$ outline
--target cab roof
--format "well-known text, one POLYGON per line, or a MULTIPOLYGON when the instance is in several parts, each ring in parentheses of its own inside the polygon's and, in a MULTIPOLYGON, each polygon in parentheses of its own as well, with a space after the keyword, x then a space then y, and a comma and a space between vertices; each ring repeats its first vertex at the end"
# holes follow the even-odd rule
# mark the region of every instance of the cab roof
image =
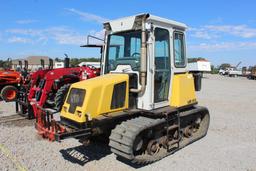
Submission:
POLYGON ((104 23, 105 28, 109 28, 107 27, 110 26, 112 31, 115 32, 121 31, 130 30, 134 27, 135 22, 140 20, 143 16, 146 16, 147 18, 146 20, 149 24, 150 22, 154 23, 158 23, 166 25, 169 27, 178 28, 182 30, 186 30, 188 28, 186 24, 172 20, 164 18, 149 14, 145 13, 143 14, 139 14, 132 16, 122 18, 114 20, 111 20, 104 23))

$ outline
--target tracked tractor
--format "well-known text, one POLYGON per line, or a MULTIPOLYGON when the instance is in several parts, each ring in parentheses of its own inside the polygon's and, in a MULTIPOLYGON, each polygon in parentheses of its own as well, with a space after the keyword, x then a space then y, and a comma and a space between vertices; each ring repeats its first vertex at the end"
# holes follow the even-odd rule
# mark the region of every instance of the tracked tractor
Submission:
POLYGON ((138 164, 147 164, 161 159, 198 140, 206 135, 209 125, 210 117, 207 108, 198 106, 195 91, 196 90, 193 74, 188 73, 187 66, 185 36, 186 25, 182 23, 148 14, 142 14, 103 23, 106 31, 104 48, 102 60, 102 70, 101 76, 88 80, 75 83, 71 85, 64 104, 60 113, 60 118, 59 122, 49 110, 44 112, 44 127, 55 133, 51 140, 60 141, 64 139, 73 137, 78 139, 82 142, 87 144, 92 137, 108 135, 111 151, 120 157, 138 164))

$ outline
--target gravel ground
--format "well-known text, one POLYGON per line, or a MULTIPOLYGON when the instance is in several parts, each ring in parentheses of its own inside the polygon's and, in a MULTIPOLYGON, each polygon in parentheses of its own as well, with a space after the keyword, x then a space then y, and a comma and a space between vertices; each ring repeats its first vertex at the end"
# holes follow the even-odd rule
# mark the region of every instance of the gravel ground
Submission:
MULTIPOLYGON (((249 171, 256 170, 256 85, 256 81, 250 80, 243 78, 232 78, 208 75, 203 80, 203 89, 197 94, 200 105, 209 107, 211 118, 210 128, 206 137, 167 157, 155 163, 139 168, 126 164, 116 159, 115 155, 110 152, 106 145, 99 143, 84 147, 76 139, 70 139, 66 140, 61 143, 53 142, 49 142, 38 137, 31 121, 21 121, 5 124, 0 124, 0 170, 22 170, 23 167, 29 170, 126 170, 133 170, 137 169, 142 170, 234 170, 247 170, 249 171), (81 160, 71 160, 68 154, 73 154, 74 150, 81 153, 81 160)), ((0 116, 9 115, 14 113, 14 104, 6 104, 0 101, 0 116)))
POLYGON ((4 116, 8 116, 16 113, 15 110, 15 103, 5 103, 2 101, 0 101, 0 117, 4 116))

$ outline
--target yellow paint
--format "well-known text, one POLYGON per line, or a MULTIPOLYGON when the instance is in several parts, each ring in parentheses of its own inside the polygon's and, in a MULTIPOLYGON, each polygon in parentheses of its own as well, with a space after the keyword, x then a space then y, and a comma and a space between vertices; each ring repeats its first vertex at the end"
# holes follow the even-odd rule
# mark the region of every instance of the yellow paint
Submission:
MULTIPOLYGON (((69 91, 70 93, 71 88, 85 89, 86 93, 84 101, 82 107, 77 107, 75 113, 70 113, 68 112, 69 108, 69 104, 65 101, 61 112, 61 116, 77 122, 80 123, 88 121, 98 117, 99 115, 114 112, 120 111, 128 108, 128 100, 129 82, 129 78, 128 74, 109 74, 101 76, 95 78, 79 82, 71 85, 71 87, 69 91), (120 108, 115 109, 111 109, 111 104, 114 85, 125 81, 126 83, 126 94, 124 106, 120 108), (79 116, 78 112, 81 112, 81 116, 79 116)), ((67 98, 70 95, 68 94, 67 98)))
POLYGON ((195 89, 194 84, 194 79, 192 75, 193 74, 184 73, 186 74, 175 74, 173 78, 172 87, 172 93, 171 98, 170 105, 174 107, 182 107, 197 102, 196 99, 195 89))
POLYGON ((9 149, 2 144, 0 144, 0 150, 6 157, 10 159, 19 171, 27 171, 27 169, 23 166, 22 165, 11 153, 9 149))

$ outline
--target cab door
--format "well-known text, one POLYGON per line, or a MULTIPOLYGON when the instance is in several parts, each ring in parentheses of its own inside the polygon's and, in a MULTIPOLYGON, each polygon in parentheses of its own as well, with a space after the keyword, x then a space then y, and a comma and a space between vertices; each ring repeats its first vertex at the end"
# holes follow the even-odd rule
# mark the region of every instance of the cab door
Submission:
POLYGON ((166 29, 156 27, 154 33, 155 40, 154 49, 154 63, 155 67, 154 72, 154 104, 155 108, 165 106, 165 102, 168 102, 169 92, 170 87, 171 67, 170 58, 171 60, 170 49, 170 35, 168 30, 166 29))

